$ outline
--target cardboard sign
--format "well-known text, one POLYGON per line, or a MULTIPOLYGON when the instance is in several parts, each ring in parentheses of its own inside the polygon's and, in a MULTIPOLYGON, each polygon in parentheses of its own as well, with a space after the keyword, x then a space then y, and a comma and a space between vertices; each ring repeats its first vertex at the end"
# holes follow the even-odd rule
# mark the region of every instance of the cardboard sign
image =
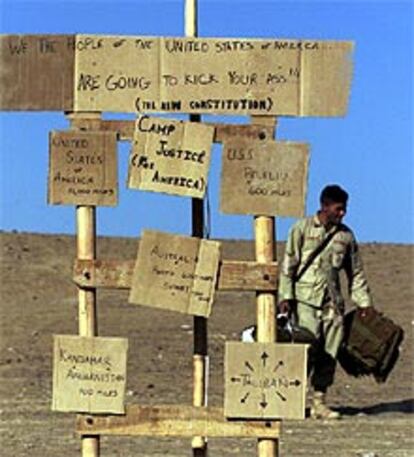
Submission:
POLYGON ((132 112, 217 113, 236 114, 315 116, 340 116, 346 114, 352 71, 353 42, 273 39, 200 38, 129 36, 70 35, 56 36, 8 35, 1 37, 0 74, 1 87, 7 88, 0 94, 0 109, 15 109, 132 112))
POLYGON ((220 243, 213 241, 175 235, 159 232, 145 230, 140 242, 137 260, 134 270, 129 300, 130 303, 159 308, 200 316, 209 317, 213 302, 220 255, 220 243))
POLYGON ((129 162, 129 168, 128 187, 165 193, 169 194, 203 198, 206 190, 210 159, 210 154, 214 133, 214 127, 202 124, 142 116, 137 119, 135 134, 129 162))
POLYGON ((292 344, 256 343, 227 342, 225 349, 225 416, 229 418, 252 419, 305 419, 305 414, 307 350, 308 345, 292 344))
POLYGON ((48 200, 50 204, 84 205, 103 206, 115 206, 118 200, 117 163, 117 143, 115 133, 107 132, 95 132, 55 131, 50 133, 50 154, 48 200))
POLYGON ((263 142, 238 139, 225 144, 222 156, 222 166, 220 208, 223 213, 299 217, 304 216, 306 196, 309 154, 308 145, 300 143, 271 141, 263 142))
POLYGON ((75 35, 2 35, 0 39, 0 110, 56 110, 73 111, 74 95, 75 35))
POLYGON ((75 92, 75 110, 161 112, 192 112, 303 115, 343 115, 346 111, 351 75, 351 62, 352 44, 348 42, 285 40, 164 38, 120 36, 109 36, 97 37, 77 35, 76 39, 84 42, 92 40, 93 44, 76 53, 75 92))
POLYGON ((65 335, 54 335, 54 344, 53 387, 53 400, 52 409, 57 411, 74 412, 124 414, 125 410, 124 405, 128 340, 123 338, 109 338, 95 337, 91 338, 65 335))

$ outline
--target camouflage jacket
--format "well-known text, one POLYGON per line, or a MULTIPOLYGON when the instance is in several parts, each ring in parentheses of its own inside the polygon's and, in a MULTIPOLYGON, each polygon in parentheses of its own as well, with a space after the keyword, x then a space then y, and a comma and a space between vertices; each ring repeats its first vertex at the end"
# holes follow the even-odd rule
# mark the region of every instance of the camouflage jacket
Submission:
POLYGON ((339 271, 344 269, 348 279, 350 296, 353 302, 361 308, 371 306, 372 300, 363 269, 362 262, 358 250, 358 245, 352 232, 346 225, 341 224, 338 231, 323 250, 315 259, 299 280, 295 280, 296 275, 305 263, 307 258, 335 227, 327 231, 316 214, 315 216, 302 219, 294 224, 289 233, 280 277, 279 290, 279 300, 295 299, 299 302, 320 308, 327 299, 332 300, 339 306, 343 307, 343 298, 340 290, 339 271))

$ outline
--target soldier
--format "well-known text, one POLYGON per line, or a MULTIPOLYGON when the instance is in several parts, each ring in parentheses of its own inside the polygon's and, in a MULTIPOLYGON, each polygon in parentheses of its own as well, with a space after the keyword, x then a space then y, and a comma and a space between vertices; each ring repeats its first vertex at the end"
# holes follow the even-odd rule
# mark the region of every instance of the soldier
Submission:
POLYGON ((347 275, 351 299, 359 308, 362 315, 368 314, 372 308, 372 300, 365 276, 356 241, 352 232, 342 221, 347 209, 348 193, 336 185, 330 185, 324 188, 320 196, 320 209, 315 216, 302 219, 294 224, 289 233, 281 272, 279 288, 279 311, 293 316, 297 321, 298 326, 303 327, 314 334, 317 342, 313 354, 311 366, 310 381, 314 391, 311 410, 311 418, 338 419, 341 415, 327 406, 325 400, 327 389, 333 383, 337 352, 343 336, 342 318, 344 310, 344 300, 340 290, 339 271, 343 269, 347 275))

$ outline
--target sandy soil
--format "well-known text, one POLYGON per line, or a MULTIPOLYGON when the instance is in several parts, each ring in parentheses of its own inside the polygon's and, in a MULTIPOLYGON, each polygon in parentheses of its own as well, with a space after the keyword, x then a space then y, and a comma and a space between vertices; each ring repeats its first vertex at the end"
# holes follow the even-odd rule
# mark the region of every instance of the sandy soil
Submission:
MULTIPOLYGON (((52 334, 77 334, 77 293, 71 279, 71 270, 75 252, 74 237, 8 233, 1 233, 1 296, 0 387, 1 455, 5 457, 36 456, 80 456, 80 442, 74 431, 74 414, 51 413, 51 384, 52 334)), ((414 457, 413 360, 414 246, 367 244, 362 246, 362 254, 377 307, 403 326, 406 337, 399 362, 386 384, 378 385, 371 379, 352 379, 338 369, 337 380, 329 395, 330 402, 344 413, 343 420, 333 423, 312 420, 284 422, 281 443, 281 456, 368 457, 414 457)), ((130 346, 128 365, 128 402, 147 404, 191 403, 192 317, 128 305, 126 291, 100 291, 98 295, 99 335, 128 337, 130 346)), ((209 403, 221 407, 223 400, 223 350, 225 341, 237 339, 239 330, 254 321, 255 302, 253 293, 219 293, 209 325, 209 352, 211 359, 209 403)), ((102 456, 177 456, 191 455, 189 440, 119 437, 102 437, 102 456)), ((211 439, 209 443, 210 456, 256 455, 255 440, 211 439)), ((133 239, 99 238, 98 257, 132 259, 136 255, 137 241, 133 239)), ((224 259, 253 259, 252 243, 229 241, 224 244, 224 259)), ((284 250, 280 245, 278 255, 284 250)))

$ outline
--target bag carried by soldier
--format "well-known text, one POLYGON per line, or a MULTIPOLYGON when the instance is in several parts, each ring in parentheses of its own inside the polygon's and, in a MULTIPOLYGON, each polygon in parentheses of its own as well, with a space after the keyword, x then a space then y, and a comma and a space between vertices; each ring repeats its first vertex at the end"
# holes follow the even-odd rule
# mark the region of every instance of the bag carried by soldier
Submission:
POLYGON ((360 312, 355 308, 344 315, 344 339, 338 354, 338 359, 341 365, 346 372, 351 375, 357 377, 365 375, 373 375, 376 381, 379 383, 385 382, 388 376, 392 370, 399 356, 399 348, 404 336, 402 328, 373 308, 369 314, 362 317, 360 312))
MULTIPOLYGON (((313 347, 317 342, 316 338, 308 329, 299 326, 293 321, 283 314, 279 314, 276 319, 277 331, 277 342, 284 343, 295 343, 308 344, 313 347)), ((241 334, 241 340, 244 342, 255 342, 257 329, 255 324, 244 329, 241 334)))

